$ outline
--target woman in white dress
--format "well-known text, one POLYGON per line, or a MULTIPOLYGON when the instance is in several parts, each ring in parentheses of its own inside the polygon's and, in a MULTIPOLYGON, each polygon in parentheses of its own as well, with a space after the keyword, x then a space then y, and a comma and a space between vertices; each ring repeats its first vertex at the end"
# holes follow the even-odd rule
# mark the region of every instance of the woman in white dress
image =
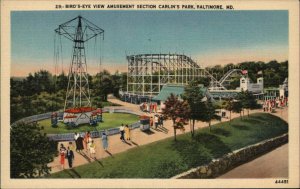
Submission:
POLYGON ((93 140, 91 140, 90 144, 89 142, 89 146, 90 158, 92 158, 92 155, 94 159, 95 157, 96 149, 95 151, 96 147, 93 140))

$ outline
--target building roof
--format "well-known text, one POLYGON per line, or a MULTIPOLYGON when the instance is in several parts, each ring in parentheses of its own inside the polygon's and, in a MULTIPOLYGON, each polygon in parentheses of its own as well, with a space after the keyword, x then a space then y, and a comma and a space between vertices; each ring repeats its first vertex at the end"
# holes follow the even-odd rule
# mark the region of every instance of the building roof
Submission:
MULTIPOLYGON (((168 84, 163 86, 159 94, 153 98, 153 100, 166 101, 167 99, 171 94, 172 93, 176 96, 178 96, 181 100, 181 93, 182 95, 184 93, 184 89, 185 85, 180 85, 168 84)), ((207 95, 207 88, 203 87, 203 84, 202 87, 200 89, 201 92, 207 95)))
POLYGON ((159 94, 155 97, 152 99, 155 100, 166 101, 167 99, 170 95, 172 92, 176 97, 177 95, 180 99, 180 95, 184 93, 184 86, 182 85, 164 85, 161 90, 159 94))
POLYGON ((81 113, 90 112, 96 110, 95 108, 89 107, 76 107, 78 108, 73 108, 67 109, 63 112, 67 113, 81 113))

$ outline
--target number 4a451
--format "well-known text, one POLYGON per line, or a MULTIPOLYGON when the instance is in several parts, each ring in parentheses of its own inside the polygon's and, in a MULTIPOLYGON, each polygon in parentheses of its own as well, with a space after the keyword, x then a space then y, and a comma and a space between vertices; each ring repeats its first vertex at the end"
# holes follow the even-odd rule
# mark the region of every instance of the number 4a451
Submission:
POLYGON ((283 180, 285 179, 281 180, 276 180, 275 183, 278 184, 288 184, 288 180, 287 179, 283 180))

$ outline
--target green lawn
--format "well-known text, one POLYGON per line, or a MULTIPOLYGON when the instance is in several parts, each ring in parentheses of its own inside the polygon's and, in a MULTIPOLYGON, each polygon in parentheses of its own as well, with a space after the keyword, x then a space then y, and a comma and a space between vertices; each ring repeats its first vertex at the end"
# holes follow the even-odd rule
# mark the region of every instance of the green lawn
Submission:
POLYGON ((210 162, 213 158, 217 158, 232 151, 261 141, 270 138, 275 137, 288 132, 288 124, 279 118, 270 114, 259 113, 251 115, 243 121, 239 118, 233 119, 230 126, 228 122, 214 125, 210 133, 208 127, 197 131, 194 139, 191 140, 190 133, 178 136, 178 141, 174 142, 173 137, 129 150, 125 152, 117 154, 112 157, 105 158, 95 162, 77 167, 72 170, 66 170, 50 175, 51 178, 113 178, 169 178, 197 166, 210 162))
POLYGON ((103 120, 105 121, 97 124, 99 125, 95 126, 91 126, 88 124, 84 124, 74 128, 67 127, 64 123, 59 122, 57 128, 52 127, 51 124, 51 120, 49 119, 39 121, 40 126, 43 126, 44 128, 43 132, 50 134, 65 133, 69 133, 81 131, 86 132, 84 131, 89 131, 96 130, 94 129, 100 130, 118 127, 119 126, 123 123, 124 124, 132 124, 138 121, 139 117, 135 115, 131 114, 121 113, 103 113, 103 120))

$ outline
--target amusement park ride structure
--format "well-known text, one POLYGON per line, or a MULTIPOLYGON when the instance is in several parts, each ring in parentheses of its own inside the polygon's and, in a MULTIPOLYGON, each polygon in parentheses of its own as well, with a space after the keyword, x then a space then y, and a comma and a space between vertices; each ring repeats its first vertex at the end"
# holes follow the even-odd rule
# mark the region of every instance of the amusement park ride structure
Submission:
POLYGON ((68 124, 77 125, 85 123, 90 123, 92 117, 96 115, 100 111, 92 107, 90 96, 87 67, 87 61, 85 47, 85 43, 91 39, 101 35, 104 40, 104 30, 100 28, 86 19, 80 16, 77 17, 62 24, 55 30, 56 34, 63 36, 71 41, 72 41, 73 45, 71 61, 69 69, 68 78, 68 83, 66 95, 65 99, 63 121, 68 124))
POLYGON ((195 62, 189 57, 185 55, 179 54, 140 54, 136 55, 127 56, 128 66, 127 89, 127 93, 136 95, 145 96, 156 96, 160 91, 164 84, 188 84, 189 81, 194 80, 205 75, 204 70, 195 62))
POLYGON ((230 69, 219 81, 210 73, 206 69, 202 68, 191 58, 181 54, 172 54, 140 54, 127 56, 128 65, 127 92, 123 94, 123 99, 126 101, 130 101, 138 104, 141 101, 147 101, 159 94, 163 86, 167 84, 187 85, 191 81, 203 77, 207 77, 211 80, 208 89, 213 98, 225 98, 232 97, 242 90, 247 90, 254 93, 262 93, 263 89, 263 78, 258 78, 258 83, 252 83, 248 77, 248 74, 242 73, 246 70, 236 69, 230 69), (225 84, 230 81, 230 80, 233 75, 239 75, 240 79, 240 87, 233 90, 227 89, 225 84))
MULTIPOLYGON (((129 97, 132 103, 132 97, 135 98, 135 103, 137 103, 142 99, 147 101, 159 94, 163 86, 167 84, 173 84, 186 85, 191 81, 202 77, 206 77, 210 78, 210 86, 207 88, 214 98, 225 98, 236 94, 243 89, 251 91, 255 87, 255 92, 259 92, 263 90, 263 79, 258 78, 258 84, 252 84, 246 74, 240 80, 240 88, 233 90, 229 90, 225 87, 224 83, 229 80, 232 74, 241 73, 241 69, 235 69, 229 70, 219 81, 210 73, 205 69, 199 66, 192 58, 182 54, 159 54, 145 54, 131 55, 126 57, 128 62, 127 79, 127 92, 122 94, 124 98, 129 97)), ((104 30, 82 17, 79 16, 60 25, 55 31, 58 36, 62 36, 71 41, 73 44, 71 61, 68 76, 68 82, 64 106, 63 121, 67 124, 74 126, 87 123, 94 124, 99 120, 98 116, 102 110, 92 107, 90 95, 85 44, 87 42, 93 38, 102 37, 104 40, 104 30)), ((53 123, 57 123, 57 116, 56 114, 52 117, 56 119, 53 123)))
POLYGON ((247 70, 236 69, 232 69, 222 76, 222 77, 219 81, 211 80, 210 85, 208 89, 211 94, 214 98, 224 98, 233 97, 238 93, 242 91, 248 91, 256 95, 260 95, 263 94, 263 78, 261 77, 257 78, 257 83, 252 83, 249 77, 248 76, 247 70), (235 74, 239 75, 240 79, 240 85, 238 88, 231 90, 226 88, 224 85, 226 82, 230 81, 231 76, 233 75, 235 74))

